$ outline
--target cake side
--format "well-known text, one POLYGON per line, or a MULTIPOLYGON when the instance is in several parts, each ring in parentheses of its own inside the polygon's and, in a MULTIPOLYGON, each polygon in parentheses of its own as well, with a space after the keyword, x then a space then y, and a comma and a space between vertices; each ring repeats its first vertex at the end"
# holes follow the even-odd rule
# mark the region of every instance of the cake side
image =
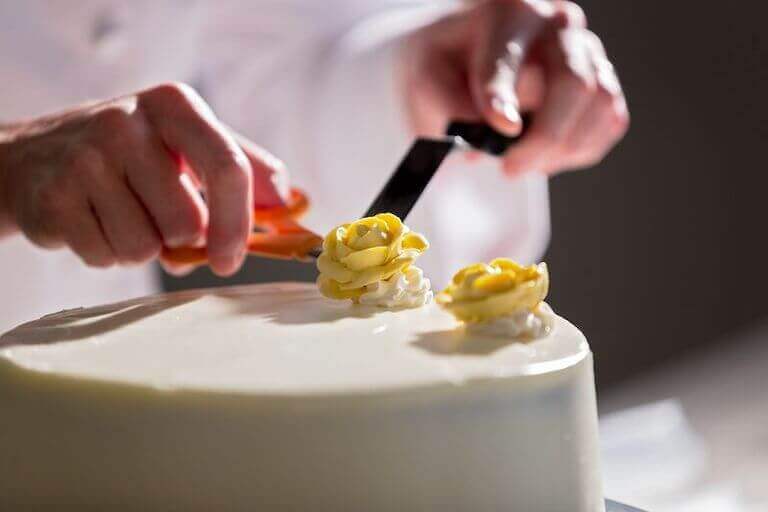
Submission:
POLYGON ((186 510, 252 510, 261 506, 270 510, 356 510, 387 511, 438 508, 449 510, 539 510, 540 505, 553 512, 602 512, 596 417, 591 355, 574 365, 550 375, 516 378, 457 388, 456 394, 442 389, 368 396, 340 395, 261 401, 248 394, 176 392, 59 377, 18 381, 0 371, 0 404, 6 412, 0 435, 0 475, 0 508, 23 509, 22 505, 73 504, 106 507, 119 502, 126 511, 180 507, 186 510))
POLYGON ((547 510, 551 512, 599 512, 603 511, 597 444, 597 425, 591 354, 582 334, 560 317, 549 336, 526 344, 496 338, 468 337, 451 316, 433 306, 401 311, 384 311, 323 300, 312 285, 280 284, 169 294, 114 305, 59 313, 22 326, 0 338, 0 409, 7 411, 0 430, 0 507, 21 509, 48 503, 104 507, 120 502, 121 509, 252 510, 260 506, 272 510, 410 510, 439 508, 449 510, 547 510))

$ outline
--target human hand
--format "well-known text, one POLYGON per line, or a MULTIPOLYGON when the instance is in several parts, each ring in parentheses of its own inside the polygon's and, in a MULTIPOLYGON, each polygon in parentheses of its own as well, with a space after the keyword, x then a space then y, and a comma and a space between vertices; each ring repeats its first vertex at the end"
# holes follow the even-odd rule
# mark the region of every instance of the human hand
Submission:
POLYGON ((57 115, 0 128, 0 233, 22 231, 33 243, 46 248, 69 247, 92 267, 142 263, 157 257, 162 246, 175 247, 206 244, 211 267, 218 275, 230 275, 239 268, 244 258, 253 208, 282 205, 288 181, 281 163, 267 152, 224 127, 201 97, 189 86, 170 83, 108 101, 84 105, 57 115))
POLYGON ((521 112, 531 112, 533 120, 525 135, 503 156, 503 169, 509 176, 532 170, 553 174, 563 170, 583 168, 598 163, 622 137, 628 128, 629 116, 625 99, 616 74, 598 37, 587 29, 584 14, 576 4, 564 1, 532 0, 489 0, 475 2, 466 8, 413 34, 404 46, 401 54, 400 79, 411 124, 416 132, 423 135, 441 135, 450 119, 483 120, 502 133, 516 136, 522 129, 521 112))

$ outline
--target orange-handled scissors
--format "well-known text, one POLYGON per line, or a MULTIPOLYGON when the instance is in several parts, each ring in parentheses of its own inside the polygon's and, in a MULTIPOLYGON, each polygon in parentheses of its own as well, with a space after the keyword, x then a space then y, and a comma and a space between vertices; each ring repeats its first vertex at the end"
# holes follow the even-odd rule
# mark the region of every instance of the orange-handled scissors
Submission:
MULTIPOLYGON (((499 133, 489 126, 481 123, 454 121, 447 127, 446 136, 437 138, 417 138, 395 171, 364 215, 368 217, 380 213, 390 212, 404 220, 424 190, 443 161, 451 151, 470 147, 497 156, 502 154, 523 135, 509 137, 499 133)), ((254 224, 261 230, 251 234, 248 241, 248 251, 253 254, 271 258, 308 260, 319 256, 323 238, 298 224, 298 219, 309 209, 308 197, 298 189, 292 189, 288 205, 276 208, 255 210, 253 214, 254 224)), ((160 258, 170 263, 189 265, 203 264, 207 262, 206 247, 194 248, 164 249, 160 258)), ((530 121, 524 114, 524 131, 530 121)))
MULTIPOLYGON (((247 248, 249 253, 269 258, 305 260, 317 256, 323 240, 320 236, 302 226, 297 220, 309 209, 309 201, 305 193, 295 187, 291 192, 287 205, 279 207, 253 210, 254 225, 259 229, 248 236, 247 248)), ((203 247, 184 247, 180 248, 162 248, 161 259, 169 263, 183 265, 201 265, 207 262, 207 249, 203 247)))

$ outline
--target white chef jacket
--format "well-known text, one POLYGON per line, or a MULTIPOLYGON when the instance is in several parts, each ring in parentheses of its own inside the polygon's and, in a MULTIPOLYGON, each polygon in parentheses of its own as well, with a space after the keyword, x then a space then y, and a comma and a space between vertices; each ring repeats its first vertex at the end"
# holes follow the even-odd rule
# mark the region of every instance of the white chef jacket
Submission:
MULTIPOLYGON (((294 183, 308 191, 314 204, 306 225, 324 234, 335 225, 360 216, 406 151, 410 138, 393 74, 396 50, 405 35, 455 7, 454 2, 415 0, 258 0, 246 1, 118 0, 0 0, 0 124, 52 112, 91 99, 108 98, 167 81, 185 81, 197 87, 222 120, 285 160, 294 183)), ((527 262, 539 258, 550 235, 546 179, 533 175, 513 180, 503 177, 492 159, 471 165, 455 157, 444 165, 410 216, 407 223, 430 239, 432 246, 419 262, 438 288, 462 265, 503 255, 527 262)), ((21 236, 0 239, 0 332, 16 324, 59 309, 124 299, 154 291, 158 285, 150 265, 128 268, 90 269, 68 250, 52 251, 37 249, 21 236)))

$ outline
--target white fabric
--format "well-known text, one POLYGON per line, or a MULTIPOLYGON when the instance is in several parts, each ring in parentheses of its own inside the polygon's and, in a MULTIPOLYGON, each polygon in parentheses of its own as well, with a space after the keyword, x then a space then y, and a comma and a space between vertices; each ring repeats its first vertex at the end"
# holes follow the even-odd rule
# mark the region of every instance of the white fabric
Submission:
MULTIPOLYGON (((294 183, 309 191, 315 206, 306 223, 321 232, 361 214, 404 153, 411 137, 405 124, 393 78, 394 52, 403 36, 452 8, 457 2, 414 0, 278 0, 199 2, 190 1, 32 0, 23 2, 0 0, 0 123, 36 116, 90 99, 105 98, 171 80, 186 81, 197 87, 223 120, 278 155, 288 164, 294 183)), ((539 257, 548 239, 547 180, 534 176, 514 181, 504 178, 491 160, 471 167, 456 157, 443 168, 407 222, 432 241, 432 249, 420 260, 427 274, 440 288, 455 269, 470 262, 505 255, 527 262, 539 257)), ((150 292, 157 286, 149 268, 89 270, 67 251, 51 252, 37 250, 20 237, 0 240, 0 331, 52 310, 115 300, 150 292)))

